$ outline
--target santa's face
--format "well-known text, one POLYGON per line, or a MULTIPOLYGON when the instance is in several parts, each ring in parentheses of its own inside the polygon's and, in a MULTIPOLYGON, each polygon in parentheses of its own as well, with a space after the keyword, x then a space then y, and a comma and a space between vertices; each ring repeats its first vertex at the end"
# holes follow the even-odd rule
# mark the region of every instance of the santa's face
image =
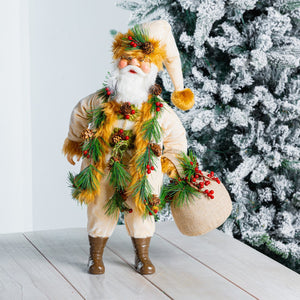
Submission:
POLYGON ((149 61, 143 60, 141 61, 136 58, 127 57, 129 58, 124 58, 120 59, 118 66, 119 69, 122 69, 129 65, 133 66, 137 66, 138 67, 145 73, 149 73, 151 69, 151 65, 149 61))
POLYGON ((117 96, 117 101, 129 102, 138 106, 143 102, 148 100, 149 89, 155 82, 157 75, 158 70, 156 66, 149 61, 145 60, 139 60, 133 57, 122 58, 116 62, 114 69, 114 74, 115 84, 114 84, 117 96))

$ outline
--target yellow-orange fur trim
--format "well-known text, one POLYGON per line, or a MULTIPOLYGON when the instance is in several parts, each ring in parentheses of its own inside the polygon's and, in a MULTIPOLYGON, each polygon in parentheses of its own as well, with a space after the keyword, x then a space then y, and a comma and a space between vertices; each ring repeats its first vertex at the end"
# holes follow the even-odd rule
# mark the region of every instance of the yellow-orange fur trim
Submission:
POLYGON ((77 158, 81 158, 82 154, 82 148, 81 150, 82 142, 77 142, 70 140, 67 138, 66 138, 63 145, 62 151, 65 156, 68 154, 73 155, 71 156, 76 156, 77 158))
POLYGON ((141 60, 146 58, 148 59, 157 66, 158 70, 162 70, 163 66, 162 64, 163 62, 166 58, 166 51, 165 46, 161 46, 159 40, 154 40, 156 39, 149 38, 149 42, 151 43, 154 48, 153 52, 149 54, 145 54, 142 49, 136 49, 132 50, 126 49, 127 47, 126 42, 125 44, 123 38, 128 38, 128 36, 133 36, 133 32, 129 29, 127 33, 126 34, 118 33, 115 37, 112 47, 113 54, 113 58, 116 59, 120 58, 125 55, 128 56, 134 57, 141 60))
POLYGON ((170 178, 175 178, 179 176, 178 172, 174 164, 166 157, 162 157, 161 160, 162 172, 167 174, 170 178))
POLYGON ((174 91, 172 94, 171 99, 172 101, 175 106, 182 110, 188 110, 192 108, 195 102, 193 92, 188 88, 185 89, 181 91, 174 91))

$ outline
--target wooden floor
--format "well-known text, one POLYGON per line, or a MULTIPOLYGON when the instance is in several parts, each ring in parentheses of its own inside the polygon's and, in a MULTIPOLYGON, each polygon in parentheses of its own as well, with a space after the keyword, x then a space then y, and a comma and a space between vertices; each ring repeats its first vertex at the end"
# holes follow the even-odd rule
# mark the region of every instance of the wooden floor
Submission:
POLYGON ((124 226, 119 224, 108 242, 104 254, 104 261, 106 269, 105 275, 91 275, 87 273, 87 266, 89 246, 86 229, 72 229, 54 230, 0 235, 0 299, 114 299, 240 299, 266 299, 270 300, 279 299, 300 299, 300 275, 273 260, 218 230, 213 231, 205 235, 196 237, 188 237, 181 234, 173 222, 166 223, 156 223, 156 232, 150 243, 150 257, 156 268, 156 274, 142 276, 133 269, 134 254, 130 238, 124 226))

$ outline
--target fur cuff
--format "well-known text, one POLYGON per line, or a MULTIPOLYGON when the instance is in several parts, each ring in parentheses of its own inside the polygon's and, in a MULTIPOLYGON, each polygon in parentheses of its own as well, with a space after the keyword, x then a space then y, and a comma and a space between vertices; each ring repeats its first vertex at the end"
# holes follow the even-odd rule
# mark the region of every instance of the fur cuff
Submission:
POLYGON ((166 157, 163 157, 161 158, 162 172, 167 174, 170 178, 174 178, 178 177, 178 173, 176 168, 174 164, 166 157))
POLYGON ((77 142, 70 140, 67 137, 64 142, 63 148, 62 151, 65 154, 63 155, 71 154, 73 156, 77 156, 79 159, 82 155, 82 150, 81 148, 82 144, 81 142, 77 142))
POLYGON ((185 89, 181 91, 174 91, 172 94, 171 99, 172 101, 175 106, 182 110, 188 110, 192 108, 195 102, 193 92, 188 88, 185 89))

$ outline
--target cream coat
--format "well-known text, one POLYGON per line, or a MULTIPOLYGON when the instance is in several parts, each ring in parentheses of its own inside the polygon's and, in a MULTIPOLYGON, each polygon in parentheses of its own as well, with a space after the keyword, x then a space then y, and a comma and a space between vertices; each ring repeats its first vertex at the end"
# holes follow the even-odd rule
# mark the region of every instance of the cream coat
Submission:
MULTIPOLYGON (((180 152, 187 152, 187 143, 185 130, 181 122, 176 114, 169 105, 166 104, 159 120, 163 132, 160 144, 163 149, 162 157, 166 157, 177 165, 176 155, 180 152)), ((88 232, 91 236, 110 236, 112 233, 117 223, 117 219, 105 215, 103 207, 105 203, 113 194, 113 189, 109 184, 107 176, 108 171, 106 168, 105 173, 100 183, 100 192, 93 203, 88 204, 88 224, 87 228, 88 232)), ((71 115, 69 130, 68 135, 68 139, 75 142, 82 142, 81 132, 88 127, 87 111, 97 108, 102 103, 95 92, 81 100, 75 107, 71 115)), ((130 236, 139 237, 143 237, 152 236, 154 232, 154 220, 153 216, 148 216, 145 221, 135 210, 135 205, 131 199, 127 199, 127 204, 133 209, 133 213, 129 213, 125 214, 125 221, 126 227, 130 236)), ((162 186, 163 176, 161 165, 161 157, 158 157, 155 171, 148 175, 148 179, 151 185, 153 194, 159 195, 162 186)), ((124 127, 125 120, 117 120, 114 126, 128 130, 133 128, 134 123, 127 120, 124 127)), ((81 170, 85 168, 90 162, 86 158, 82 160, 81 170)), ((105 160, 109 160, 111 154, 108 154, 105 160)), ((129 151, 128 155, 133 155, 129 151)))

